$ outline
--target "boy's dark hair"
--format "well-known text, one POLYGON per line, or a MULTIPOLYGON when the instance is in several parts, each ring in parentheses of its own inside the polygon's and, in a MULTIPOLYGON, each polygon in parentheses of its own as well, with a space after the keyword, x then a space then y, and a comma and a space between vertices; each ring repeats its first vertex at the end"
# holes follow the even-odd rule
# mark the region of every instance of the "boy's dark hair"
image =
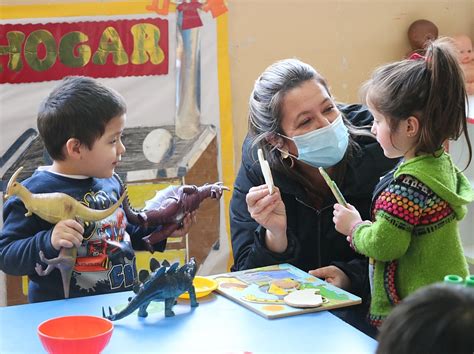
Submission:
POLYGON ((472 354, 474 350, 474 288, 444 283, 439 283, 422 288, 409 296, 397 305, 381 326, 378 338, 379 343, 376 354, 421 354, 425 353, 436 354, 452 353, 457 354, 472 354))
POLYGON ((106 124, 113 118, 126 113, 126 105, 122 96, 114 90, 105 86, 93 78, 77 76, 70 76, 64 78, 41 103, 37 118, 37 124, 40 135, 49 154, 53 160, 64 160, 63 148, 68 139, 75 138, 91 149, 95 141, 104 133, 106 124))
POLYGON ((420 125, 420 137, 415 149, 415 153, 423 153, 434 154, 447 139, 457 140, 464 133, 468 148, 469 156, 466 168, 470 164, 472 156, 472 149, 469 137, 467 133, 466 108, 467 97, 463 74, 457 60, 452 41, 446 37, 427 44, 426 58, 404 60, 379 67, 374 72, 370 80, 364 84, 362 91, 376 110, 389 118, 390 127, 392 132, 396 131, 400 122, 412 116, 418 117, 420 125))

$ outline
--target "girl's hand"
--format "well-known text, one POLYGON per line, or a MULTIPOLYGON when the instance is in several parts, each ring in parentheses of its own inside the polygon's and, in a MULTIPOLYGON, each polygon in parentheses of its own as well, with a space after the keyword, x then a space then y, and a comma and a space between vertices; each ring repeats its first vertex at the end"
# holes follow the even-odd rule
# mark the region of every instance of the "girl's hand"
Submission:
POLYGON ((260 186, 252 187, 249 191, 246 197, 247 207, 251 217, 258 223, 267 230, 267 238, 266 236, 267 247, 272 251, 281 253, 286 249, 287 245, 286 231, 287 225, 286 210, 280 194, 279 189, 275 186, 272 194, 270 195, 267 185, 262 185, 260 186))
POLYGON ((57 250, 63 247, 66 248, 78 247, 82 244, 84 230, 83 226, 77 221, 72 219, 67 219, 59 222, 54 226, 51 237, 51 243, 53 247, 57 250))
POLYGON ((353 206, 349 204, 345 207, 337 203, 334 205, 333 220, 334 224, 337 231, 342 234, 348 236, 352 229, 355 224, 362 221, 361 217, 358 211, 353 206))

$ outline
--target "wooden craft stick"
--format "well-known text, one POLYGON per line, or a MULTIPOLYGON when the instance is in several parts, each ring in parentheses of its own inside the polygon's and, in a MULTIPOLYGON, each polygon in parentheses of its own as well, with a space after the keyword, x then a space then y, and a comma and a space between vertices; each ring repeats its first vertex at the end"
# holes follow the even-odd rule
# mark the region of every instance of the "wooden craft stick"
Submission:
POLYGON ((322 167, 319 167, 319 170, 324 179, 328 185, 330 189, 338 203, 344 206, 345 208, 347 205, 347 203, 345 199, 337 186, 337 184, 333 181, 322 167))
POLYGON ((265 182, 268 187, 270 195, 271 194, 272 194, 274 189, 274 185, 271 170, 268 163, 264 158, 264 157, 262 149, 258 149, 258 157, 261 168, 264 178, 265 182))

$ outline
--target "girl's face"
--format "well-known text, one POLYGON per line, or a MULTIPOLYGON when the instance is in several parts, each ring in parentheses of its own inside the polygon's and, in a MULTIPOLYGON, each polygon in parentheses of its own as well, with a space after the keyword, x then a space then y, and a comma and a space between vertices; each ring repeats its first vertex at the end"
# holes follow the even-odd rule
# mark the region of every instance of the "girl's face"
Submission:
POLYGON ((385 116, 374 108, 369 99, 367 101, 367 105, 374 118, 374 119, 371 131, 376 137, 377 141, 382 148, 386 157, 393 158, 403 157, 408 158, 412 157, 411 155, 411 151, 414 145, 412 136, 406 132, 407 121, 401 121, 396 131, 391 131, 389 118, 385 116))
MULTIPOLYGON (((286 93, 282 101, 282 112, 281 127, 284 135, 291 137, 302 135, 311 131, 327 126, 331 123, 338 117, 340 113, 331 97, 324 87, 313 79, 305 82, 301 85, 292 89, 286 93)), ((288 139, 284 139, 283 145, 292 155, 298 156, 297 149, 293 141, 288 139)))

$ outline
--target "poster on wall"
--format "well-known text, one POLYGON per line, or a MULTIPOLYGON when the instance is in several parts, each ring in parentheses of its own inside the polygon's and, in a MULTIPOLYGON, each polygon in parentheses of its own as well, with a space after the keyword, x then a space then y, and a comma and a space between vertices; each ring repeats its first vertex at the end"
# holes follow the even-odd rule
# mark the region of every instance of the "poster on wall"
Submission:
MULTIPOLYGON (((78 0, 74 2, 66 1, 34 1, 19 5, 12 1, 2 2, 0 14, 0 120, 1 124, 0 157, 1 192, 4 192, 9 178, 19 165, 23 165, 27 177, 39 166, 50 162, 36 131, 36 116, 40 103, 61 79, 70 75, 90 76, 113 88, 123 95, 127 104, 127 116, 124 140, 127 150, 117 171, 125 181, 131 185, 132 197, 140 206, 158 190, 169 184, 199 184, 220 181, 231 187, 233 179, 232 125, 229 105, 223 106, 221 102, 230 102, 227 43, 227 6, 223 0, 152 0, 128 2, 78 0), (216 173, 210 175, 203 172, 203 164, 216 173)), ((227 208, 231 193, 227 193, 203 219, 217 224, 214 239, 199 243, 207 245, 205 250, 195 250, 200 256, 203 272, 222 271, 227 271, 229 254, 227 208)), ((178 243, 185 253, 183 257, 172 255, 181 261, 190 256, 191 240, 182 240, 178 243)))
POLYGON ((146 19, 99 21, 85 21, 69 23, 10 24, 0 25, 0 33, 3 33, 7 41, 2 47, 2 75, 0 83, 26 83, 59 80, 68 75, 81 75, 93 77, 114 77, 156 75, 168 75, 168 21, 160 18, 146 19))

